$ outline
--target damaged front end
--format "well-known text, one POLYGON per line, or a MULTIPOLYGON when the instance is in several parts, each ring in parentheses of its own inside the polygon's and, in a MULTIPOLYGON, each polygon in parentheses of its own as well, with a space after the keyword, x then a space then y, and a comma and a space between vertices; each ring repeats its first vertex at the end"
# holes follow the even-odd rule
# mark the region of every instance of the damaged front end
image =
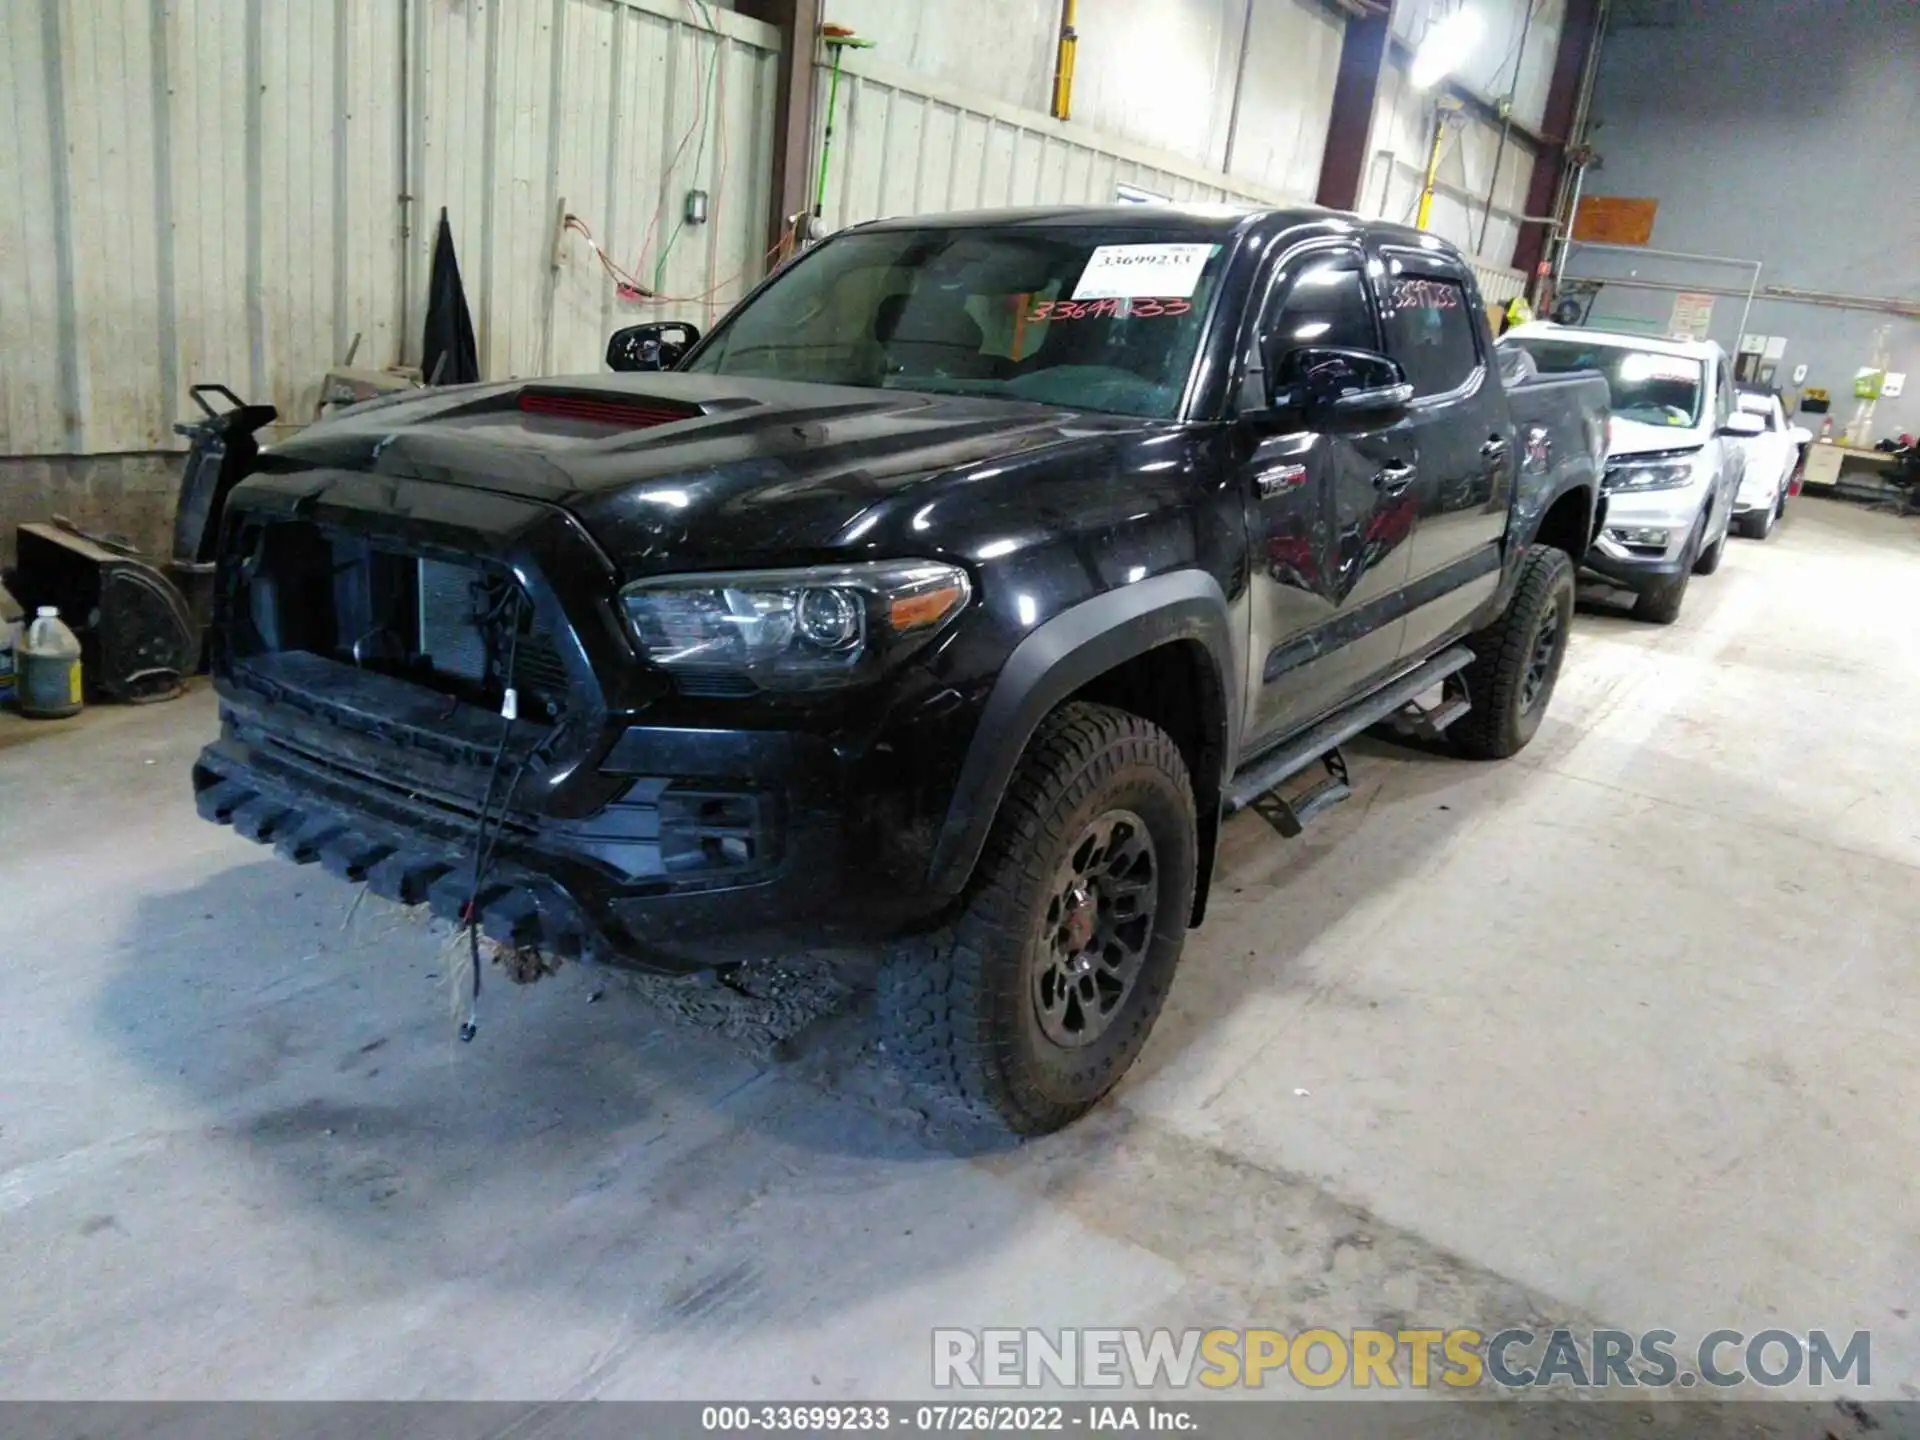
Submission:
POLYGON ((683 971, 713 962, 693 938, 703 914, 743 887, 777 885, 785 867, 791 806, 763 765, 688 732, 680 745, 636 744, 630 719, 668 686, 638 661, 611 604, 620 577, 578 523, 559 506, 430 480, 340 471, 304 470, 258 475, 233 496, 216 593, 214 664, 223 732, 199 757, 192 778, 201 815, 405 905, 421 904, 516 951, 683 971))

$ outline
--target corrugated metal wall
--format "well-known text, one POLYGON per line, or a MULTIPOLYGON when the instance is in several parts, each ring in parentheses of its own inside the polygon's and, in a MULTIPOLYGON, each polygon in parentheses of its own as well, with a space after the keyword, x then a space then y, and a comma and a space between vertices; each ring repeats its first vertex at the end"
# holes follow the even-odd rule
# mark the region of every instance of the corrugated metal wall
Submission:
POLYGON ((421 286, 441 205, 453 219, 486 375, 491 377, 598 370, 611 327, 659 315, 710 320, 760 276, 768 201, 778 37, 771 28, 682 0, 421 0, 418 248, 410 267, 421 286), (684 300, 656 306, 623 301, 583 237, 559 234, 562 204, 646 288, 684 300), (686 194, 697 188, 709 195, 706 224, 683 224, 686 194))
MULTIPOLYGON (((1174 201, 1295 203, 1307 197, 1268 189, 1090 129, 942 85, 920 74, 900 70, 855 50, 844 57, 823 216, 829 228, 890 216, 1043 203, 1111 203, 1121 183, 1174 201)), ((818 106, 817 127, 824 129, 826 106, 818 106)), ((818 81, 824 96, 829 82, 824 66, 818 81)))
POLYGON ((1484 300, 1491 302, 1505 302, 1523 296, 1527 278, 1524 272, 1508 267, 1491 265, 1483 262, 1470 260, 1469 264, 1475 275, 1484 300))
MULTIPOLYGON (((0 148, 0 455, 102 454, 172 448, 191 382, 211 379, 272 402, 294 423, 312 417, 322 376, 357 341, 359 366, 415 362, 439 207, 450 213, 488 377, 596 369, 610 328, 660 314, 711 321, 762 272, 778 54, 774 30, 699 0, 13 0, 0 7, 0 85, 15 143, 0 148), (641 284, 677 299, 650 304, 622 299, 586 240, 560 224, 572 213, 641 284), (706 224, 681 221, 691 189, 709 193, 706 224)), ((1109 202, 1122 184, 1179 201, 1291 202, 1305 199, 1317 169, 1330 91, 1340 25, 1293 3, 1258 5, 1234 167, 1238 174, 894 66, 878 51, 847 53, 825 211, 830 227, 884 215, 1037 202, 1109 202), (1281 51, 1296 65, 1283 100, 1270 93, 1281 51)), ((1407 204, 1424 140, 1421 101, 1385 95, 1369 207, 1393 214, 1407 204)), ((1485 136, 1468 132, 1444 171, 1437 229, 1471 239, 1467 197, 1485 192, 1485 136)), ((1502 258, 1526 174, 1518 147, 1509 147, 1484 255, 1502 258)), ((1550 29, 1560 0, 1510 0, 1536 6, 1536 30, 1550 29)))
MULTIPOLYGON (((1468 109, 1453 122, 1443 152, 1430 228, 1486 261, 1503 265, 1512 258, 1534 160, 1533 146, 1515 132, 1502 145, 1500 124, 1468 109), (1494 206, 1489 216, 1485 203, 1491 192, 1494 206)), ((1512 116, 1522 127, 1540 126, 1565 13, 1565 0, 1476 0, 1484 31, 1452 79, 1489 102, 1512 101, 1512 116)), ((1433 96, 1413 90, 1398 57, 1384 71, 1375 111, 1372 156, 1359 208, 1389 220, 1410 221, 1417 205, 1432 132, 1433 96)), ((1459 0, 1403 0, 1393 11, 1394 38, 1412 49, 1431 26, 1462 7, 1459 0)))
POLYGON ((561 202, 650 286, 661 250, 660 289, 722 303, 757 275, 766 206, 777 39, 771 28, 687 0, 12 0, 0 7, 0 86, 15 141, 0 148, 0 455, 100 454, 171 447, 192 381, 220 380, 300 421, 312 417, 322 376, 360 335, 356 365, 416 361, 434 223, 448 206, 488 376, 597 367, 609 326, 656 310, 622 302, 584 241, 558 238, 561 202), (690 188, 711 194, 705 227, 676 226, 690 188))
MULTIPOLYGON (((1443 147, 1430 229, 1487 262, 1503 264, 1512 258, 1533 164, 1532 152, 1514 138, 1502 148, 1498 129, 1467 113, 1453 121, 1443 147), (1490 216, 1484 208, 1490 189, 1494 201, 1490 216), (1498 158, 1497 183, 1493 172, 1498 158)), ((1360 210, 1391 221, 1410 224, 1415 216, 1431 140, 1433 117, 1432 96, 1415 90, 1400 67, 1390 64, 1382 74, 1372 139, 1373 152, 1364 183, 1360 210)))
MULTIPOLYGON (((1077 47, 1071 108, 1075 122, 1118 140, 1273 189, 1311 191, 1316 184, 1346 21, 1339 9, 1320 0, 1089 0, 1076 14, 1077 47)), ((823 0, 825 20, 850 27, 877 48, 871 58, 946 89, 963 91, 979 103, 1011 105, 1032 113, 1050 110, 1061 0, 823 0)))

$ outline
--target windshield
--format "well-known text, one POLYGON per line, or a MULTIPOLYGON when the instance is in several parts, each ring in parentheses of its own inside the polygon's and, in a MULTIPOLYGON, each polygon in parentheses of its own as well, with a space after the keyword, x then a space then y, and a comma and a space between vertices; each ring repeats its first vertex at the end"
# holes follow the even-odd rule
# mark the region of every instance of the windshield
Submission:
POLYGON ((1510 337, 1504 342, 1525 349, 1543 373, 1563 373, 1582 370, 1598 370, 1608 381, 1613 415, 1627 420, 1656 425, 1694 427, 1700 423, 1704 395, 1703 368, 1699 360, 1667 353, 1637 350, 1618 345, 1529 337, 1510 337))
POLYGON ((1151 232, 1049 227, 996 230, 938 228, 849 234, 833 240, 799 262, 731 317, 686 368, 695 373, 997 397, 1150 418, 1172 417, 1185 390, 1208 301, 1225 263, 1222 245, 1151 232))

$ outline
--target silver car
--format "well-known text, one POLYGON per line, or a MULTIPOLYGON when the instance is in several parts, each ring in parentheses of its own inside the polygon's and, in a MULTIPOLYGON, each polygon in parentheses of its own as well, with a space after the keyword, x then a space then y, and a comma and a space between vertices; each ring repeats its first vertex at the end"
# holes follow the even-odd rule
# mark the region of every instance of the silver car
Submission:
POLYGON ((1584 563, 1605 582, 1635 593, 1634 615, 1663 625, 1677 620, 1690 577, 1712 574, 1720 564, 1746 461, 1740 441, 1763 430, 1762 420, 1737 408, 1729 358, 1713 341, 1670 340, 1533 323, 1510 330, 1500 344, 1524 350, 1543 374, 1595 370, 1607 378, 1613 404, 1604 492, 1607 518, 1584 563))

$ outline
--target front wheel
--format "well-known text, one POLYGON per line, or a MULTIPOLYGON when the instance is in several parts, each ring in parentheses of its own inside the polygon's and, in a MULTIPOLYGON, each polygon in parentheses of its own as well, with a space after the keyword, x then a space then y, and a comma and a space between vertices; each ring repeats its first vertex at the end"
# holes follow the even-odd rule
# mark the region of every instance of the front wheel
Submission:
POLYGON ((1106 706, 1073 702, 1042 721, 1010 783, 961 912, 947 929, 900 944, 882 969, 879 1000, 884 1043, 908 1076, 969 1115, 1029 1136, 1057 1130, 1088 1110, 1134 1063, 1161 1009, 1185 940, 1197 869, 1197 827, 1191 782, 1181 752, 1165 732, 1136 715, 1106 706))
MULTIPOLYGON (((1679 618, 1691 574, 1697 573, 1697 561, 1687 561, 1674 578, 1659 582, 1637 594, 1632 613, 1635 618, 1661 625, 1670 625, 1679 618)), ((1708 517, 1703 513, 1690 537, 1686 555, 1697 555, 1697 548, 1703 539, 1708 517)))
POLYGON ((1701 576, 1709 576, 1715 573, 1719 567, 1724 556, 1727 542, 1727 531, 1723 530, 1720 536, 1715 542, 1700 553, 1692 568, 1692 573, 1701 576))
POLYGON ((1661 582, 1637 595, 1632 612, 1635 618, 1659 625, 1672 625, 1680 615, 1691 572, 1684 571, 1675 578, 1661 582))
POLYGON ((1504 759, 1524 747, 1538 729, 1560 672, 1570 634, 1575 600, 1574 564, 1563 550, 1536 544, 1526 550, 1513 596, 1502 616, 1466 642, 1476 657, 1463 673, 1471 709, 1447 731, 1457 751, 1473 758, 1504 759))

